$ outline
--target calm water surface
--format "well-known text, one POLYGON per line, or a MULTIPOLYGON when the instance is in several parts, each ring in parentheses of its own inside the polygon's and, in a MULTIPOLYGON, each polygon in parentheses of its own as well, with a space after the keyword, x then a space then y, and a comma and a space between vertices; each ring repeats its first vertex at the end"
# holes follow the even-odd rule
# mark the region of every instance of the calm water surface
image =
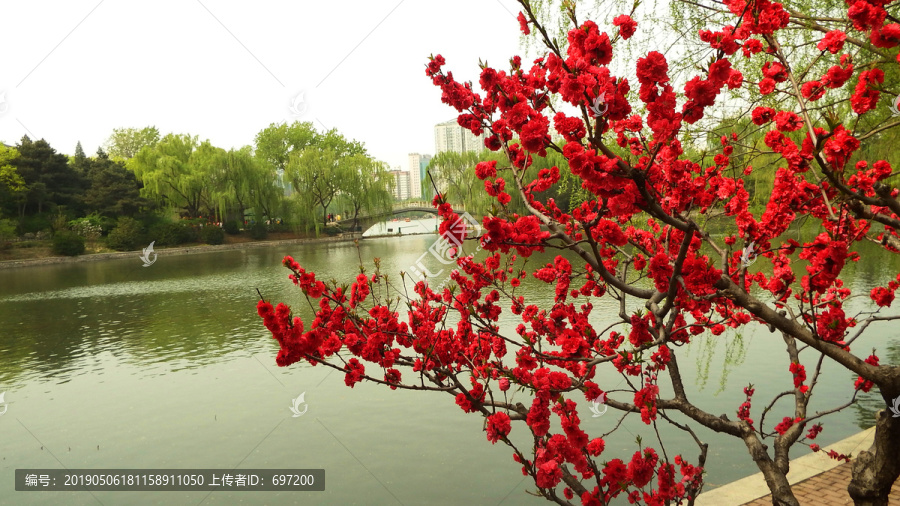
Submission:
MULTIPOLYGON (((480 417, 464 414, 449 396, 387 389, 362 383, 347 389, 340 374, 306 364, 279 369, 273 361, 278 347, 255 313, 258 288, 268 300, 292 303, 296 314, 307 317, 312 313, 279 262, 288 253, 323 279, 349 280, 359 272, 359 257, 372 269, 371 258, 380 257, 384 273, 398 273, 423 260, 433 274, 447 267, 426 253, 436 239, 435 235, 362 240, 358 252, 353 243, 300 245, 173 256, 160 249, 157 262, 146 269, 139 258, 30 267, 0 271, 0 393, 6 391, 7 413, 0 417, 0 504, 547 504, 531 495, 509 448, 487 442, 480 417), (70 468, 205 468, 228 469, 273 468, 325 468, 326 492, 162 492, 14 492, 14 468, 70 468), (303 392, 309 409, 303 417, 291 417, 291 401, 303 392)), ((713 412, 733 415, 743 398, 742 387, 754 381, 759 404, 791 381, 781 337, 759 329, 728 340, 704 335, 678 351, 686 381, 695 388, 692 401, 713 412)), ((707 481, 713 487, 758 472, 740 442, 694 427, 710 448, 707 481)), ((606 456, 627 459, 637 449, 636 438, 658 448, 654 431, 631 415, 607 441, 606 456)), ((831 406, 852 396, 852 375, 826 364, 813 410, 831 406)), ((829 419, 819 441, 823 446, 868 427, 869 411, 856 407, 829 419)), ((888 282, 880 272, 887 266, 898 272, 893 258, 848 268, 854 283, 888 282)), ((594 437, 612 429, 619 419, 611 412, 593 419, 585 401, 580 408, 584 429, 594 437)), ((683 451, 693 462, 698 454, 688 437, 659 425, 669 456, 683 451)), ((552 290, 531 279, 523 285, 524 295, 545 307, 552 303, 552 290)), ((874 327, 860 346, 886 348, 889 327, 874 327)), ((596 324, 602 325, 618 310, 605 301, 595 301, 596 324)), ((622 379, 607 372, 599 380, 607 391, 622 385, 622 379)), ((896 363, 899 350, 892 348, 881 356, 896 363)), ((513 436, 525 442, 523 426, 513 425, 513 436)), ((510 332, 518 322, 507 319, 502 324, 510 332)), ((777 409, 771 421, 789 414, 777 409)), ((551 261, 549 254, 531 262, 551 261)))

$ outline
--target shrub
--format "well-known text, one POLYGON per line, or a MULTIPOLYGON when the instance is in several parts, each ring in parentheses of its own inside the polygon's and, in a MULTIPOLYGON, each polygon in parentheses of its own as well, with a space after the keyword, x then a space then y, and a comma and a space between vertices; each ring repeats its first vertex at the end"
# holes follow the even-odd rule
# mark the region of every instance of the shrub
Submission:
POLYGON ((252 239, 257 240, 263 240, 267 238, 268 232, 266 225, 263 223, 256 223, 250 227, 250 235, 252 239))
POLYGON ((101 230, 101 234, 106 237, 112 229, 116 227, 117 223, 116 219, 104 216, 100 216, 99 223, 101 230))
POLYGON ((85 250, 85 245, 84 238, 71 231, 61 230, 56 233, 53 237, 52 248, 53 253, 58 255, 75 256, 82 254, 85 250))
POLYGON ((325 234, 332 236, 338 235, 343 233, 343 231, 341 227, 335 226, 326 226, 324 230, 325 234))
POLYGON ((199 232, 189 224, 177 222, 179 223, 166 223, 158 224, 152 227, 149 232, 150 237, 159 245, 173 246, 197 241, 199 238, 199 232))
POLYGON ((51 222, 51 229, 54 233, 65 230, 69 230, 69 220, 66 214, 64 213, 61 207, 57 209, 57 214, 52 217, 51 222))
POLYGON ((282 223, 278 223, 272 222, 268 227, 269 231, 278 233, 291 232, 292 230, 292 226, 287 224, 283 222, 282 223))
POLYGON ((158 213, 150 213, 143 213, 139 215, 133 217, 141 223, 142 223, 145 230, 149 230, 155 226, 168 223, 170 223, 172 219, 167 216, 169 215, 163 216, 158 213))
POLYGON ((123 217, 118 220, 118 225, 107 235, 107 245, 109 248, 121 251, 129 251, 137 249, 144 241, 143 228, 140 222, 132 218, 127 217, 123 217))
POLYGON ((9 249, 12 245, 11 241, 16 238, 15 230, 15 226, 11 220, 4 219, 0 219, 0 250, 9 249))
POLYGON ((13 240, 16 236, 15 232, 16 228, 12 220, 6 219, 2 219, 0 222, 0 244, 9 242, 13 240))
POLYGON ((239 223, 235 220, 231 220, 224 223, 224 232, 230 235, 235 235, 240 233, 240 227, 239 223))
POLYGON ((188 218, 186 219, 182 219, 175 223, 185 226, 194 227, 198 228, 208 223, 208 219, 204 218, 188 218))
POLYGON ((100 218, 97 216, 90 216, 69 221, 68 224, 69 229, 88 240, 94 240, 99 239, 103 231, 100 218))
POLYGON ((17 232, 21 235, 28 233, 34 233, 51 228, 51 224, 46 214, 36 214, 38 215, 25 216, 19 223, 17 232))
POLYGON ((203 243, 214 245, 223 244, 225 241, 225 231, 221 228, 215 225, 207 225, 201 229, 200 235, 203 243))

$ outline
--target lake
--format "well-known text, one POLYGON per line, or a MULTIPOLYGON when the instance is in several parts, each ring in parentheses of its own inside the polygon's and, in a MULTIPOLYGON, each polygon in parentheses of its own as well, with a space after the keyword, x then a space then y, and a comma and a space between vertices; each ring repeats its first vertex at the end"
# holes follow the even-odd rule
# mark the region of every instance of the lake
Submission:
MULTIPOLYGON (((0 393, 6 392, 7 411, 0 419, 0 504, 446 504, 548 504, 525 493, 529 488, 507 446, 486 441, 481 417, 461 412, 450 396, 390 389, 363 383, 350 390, 340 374, 306 364, 279 369, 274 360, 278 347, 256 313, 257 289, 269 300, 292 303, 296 315, 308 318, 311 312, 280 261, 288 253, 323 279, 351 280, 358 272, 359 257, 372 270, 371 258, 380 257, 383 273, 411 272, 411 266, 426 265, 439 284, 450 269, 429 253, 435 234, 361 240, 358 251, 352 242, 278 246, 177 256, 158 249, 158 261, 145 268, 139 258, 48 265, 0 270, 0 393), (104 468, 326 469, 325 492, 14 492, 13 471, 18 468, 104 468), (290 408, 301 393, 309 409, 295 418, 290 408)), ((754 418, 773 395, 791 382, 783 340, 765 329, 747 330, 737 339, 700 335, 677 353, 693 401, 711 412, 733 415, 743 400, 742 387, 755 382, 754 418)), ((710 446, 707 483, 715 487, 757 472, 742 443, 692 425, 710 446)), ((871 394, 862 406, 829 417, 817 442, 824 446, 853 434, 870 424, 871 408, 880 402, 871 394)), ((637 449, 636 438, 658 448, 654 431, 632 414, 607 441, 606 458, 629 458, 637 449)), ((853 375, 826 363, 811 411, 835 405, 852 396, 853 375)), ((897 258, 881 256, 879 260, 849 265, 846 278, 851 284, 881 282, 886 268, 897 273, 897 258)), ((619 420, 614 411, 592 418, 587 401, 580 401, 581 426, 593 437, 611 430, 619 420)), ((878 348, 884 362, 896 362, 897 347, 884 351, 889 325, 874 325, 854 349, 878 348)), ((698 452, 684 434, 659 425, 669 456, 682 452, 694 463, 698 452)), ((545 307, 552 303, 552 289, 531 278, 521 286, 521 294, 545 307)), ((609 300, 595 301, 596 324, 602 326, 618 309, 609 300)), ((599 377, 600 386, 610 391, 624 383, 607 369, 599 377)), ((510 332, 518 322, 507 314, 501 328, 510 332)), ((525 427, 514 423, 511 437, 522 438, 525 427)), ((531 260, 531 267, 553 259, 549 254, 531 260)), ((778 420, 788 412, 776 409, 766 421, 778 420)), ((791 457, 802 455, 806 447, 797 447, 791 457)))

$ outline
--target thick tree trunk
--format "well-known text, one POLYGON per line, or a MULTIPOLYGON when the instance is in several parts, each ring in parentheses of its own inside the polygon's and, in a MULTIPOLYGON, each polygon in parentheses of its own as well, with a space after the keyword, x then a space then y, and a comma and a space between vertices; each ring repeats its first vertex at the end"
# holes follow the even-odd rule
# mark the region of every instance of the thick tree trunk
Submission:
POLYGON ((764 476, 767 485, 772 494, 772 503, 776 506, 801 506, 794 496, 789 482, 786 477, 786 469, 783 473, 770 457, 765 446, 753 432, 748 432, 742 437, 753 459, 764 476))
POLYGON ((852 467, 852 477, 848 491, 856 506, 885 506, 889 504, 888 497, 894 483, 900 476, 900 418, 893 417, 891 413, 883 409, 876 413, 876 430, 874 443, 870 450, 861 452, 854 461, 852 467))

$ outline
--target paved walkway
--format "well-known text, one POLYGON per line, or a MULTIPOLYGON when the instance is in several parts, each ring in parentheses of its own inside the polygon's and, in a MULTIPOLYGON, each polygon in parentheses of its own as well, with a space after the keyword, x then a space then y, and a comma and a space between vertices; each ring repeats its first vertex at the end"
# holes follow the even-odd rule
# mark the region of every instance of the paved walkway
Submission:
MULTIPOLYGON (((787 477, 800 504, 804 506, 824 506, 853 504, 846 489, 851 477, 851 463, 843 463, 829 458, 826 453, 829 449, 855 457, 859 452, 870 448, 874 438, 874 427, 824 448, 820 452, 807 454, 791 461, 790 471, 787 477)), ((761 473, 753 475, 701 494, 695 504, 699 506, 767 506, 772 504, 769 490, 761 473)), ((890 497, 890 503, 900 505, 900 487, 895 484, 890 497)))
MULTIPOLYGON (((801 505, 820 505, 824 506, 841 505, 852 505, 854 501, 848 496, 847 487, 851 479, 851 463, 843 463, 834 469, 815 476, 792 486, 795 496, 801 505)), ((747 503, 746 506, 772 506, 771 494, 747 503)), ((900 504, 900 487, 895 485, 889 498, 889 504, 900 504)))

